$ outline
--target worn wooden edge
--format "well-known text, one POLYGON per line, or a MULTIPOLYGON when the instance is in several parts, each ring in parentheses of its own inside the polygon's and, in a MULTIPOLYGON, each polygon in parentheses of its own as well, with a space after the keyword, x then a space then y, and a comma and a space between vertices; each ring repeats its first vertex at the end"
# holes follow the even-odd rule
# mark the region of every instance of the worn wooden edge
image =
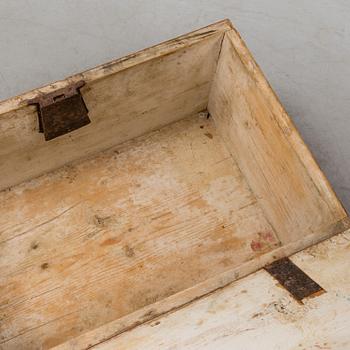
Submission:
POLYGON ((199 299, 209 295, 254 272, 261 269, 277 260, 290 256, 304 249, 321 242, 337 234, 341 234, 350 229, 350 218, 346 217, 322 232, 318 232, 307 236, 303 239, 278 248, 246 262, 235 268, 227 271, 183 291, 145 307, 135 312, 90 331, 57 346, 52 349, 57 350, 64 350, 91 349, 113 338, 142 324, 185 307, 191 303, 199 299))
MULTIPOLYGON (((227 18, 202 28, 161 43, 133 53, 121 58, 116 59, 88 70, 84 71, 47 85, 35 89, 25 93, 0 102, 0 119, 2 114, 27 106, 28 101, 37 97, 41 94, 51 93, 82 80, 87 84, 98 80, 106 78, 111 75, 140 64, 172 53, 183 48, 191 46, 199 42, 215 35, 220 35, 227 31, 232 29, 232 23, 227 18)), ((85 91, 83 87, 82 92, 85 91)))
POLYGON ((281 129, 303 165, 306 169, 319 192, 327 198, 327 203, 332 203, 329 206, 330 211, 337 214, 341 217, 346 217, 348 213, 332 187, 329 181, 321 169, 311 151, 305 143, 294 123, 288 114, 259 66, 245 43, 236 28, 232 24, 232 29, 223 35, 229 36, 232 41, 236 52, 241 61, 262 92, 273 114, 277 124, 281 129))
POLYGON ((222 350, 243 349, 288 350, 333 349, 349 349, 350 305, 348 296, 350 292, 350 276, 347 265, 349 250, 350 230, 293 255, 291 258, 298 267, 305 271, 314 279, 326 287, 326 292, 307 297, 303 304, 299 303, 266 272, 261 270, 234 283, 173 313, 167 314, 124 333, 94 348, 106 350, 171 349, 218 349, 222 350))

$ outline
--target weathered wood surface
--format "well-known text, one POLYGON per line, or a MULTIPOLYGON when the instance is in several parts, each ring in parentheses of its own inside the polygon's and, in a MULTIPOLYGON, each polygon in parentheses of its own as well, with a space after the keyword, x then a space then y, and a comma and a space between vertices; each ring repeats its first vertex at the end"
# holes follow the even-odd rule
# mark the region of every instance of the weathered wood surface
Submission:
MULTIPOLYGON (((297 301, 266 272, 262 270, 236 282, 225 288, 199 300, 177 311, 151 321, 104 342, 91 347, 96 350, 171 349, 210 349, 227 350, 236 349, 257 350, 295 350, 299 349, 310 350, 344 350, 350 348, 350 276, 349 272, 350 230, 309 248, 291 257, 292 261, 325 289, 327 293, 304 300, 302 305, 297 301)), ((57 350, 80 349, 72 344, 56 348, 57 350)))
POLYGON ((211 83, 215 70, 223 34, 229 27, 225 21, 200 30, 110 63, 43 88, 23 95, 0 104, 0 189, 3 189, 62 166, 68 162, 87 156, 143 134, 175 121, 206 109, 211 83), (43 135, 39 134, 36 106, 27 106, 28 101, 43 92, 50 92, 82 79, 87 84, 80 90, 89 110, 91 124, 59 138, 46 142, 43 135))
POLYGON ((283 244, 299 239, 308 234, 317 232, 347 216, 345 211, 307 149, 252 57, 236 32, 232 30, 225 34, 217 69, 210 95, 208 109, 227 145, 237 162, 250 187, 255 194, 267 218, 278 234, 283 244))
MULTIPOLYGON (((253 272, 277 259, 285 257, 349 228, 349 221, 343 208, 237 33, 226 20, 198 31, 75 76, 0 104, 0 189, 44 173, 44 175, 0 192, 0 349, 46 349, 69 340, 60 349, 85 349, 94 344, 103 344, 137 325, 180 308, 253 272), (93 124, 47 143, 38 132, 35 108, 26 106, 26 101, 39 93, 55 90, 81 78, 88 83, 82 91, 93 124), (197 113, 208 107, 213 117, 207 120, 197 113), (83 157, 87 159, 66 165, 50 174, 45 172, 83 157), (104 148, 109 150, 87 158, 104 148)), ((267 288, 270 284, 263 273, 257 273, 258 282, 267 288)))
POLYGON ((278 246, 279 242, 262 213, 233 160, 225 148, 210 119, 194 116, 164 128, 146 137, 126 143, 116 150, 112 150, 84 162, 70 166, 0 193, 0 276, 1 344, 8 349, 48 347, 130 313, 239 265, 278 246))

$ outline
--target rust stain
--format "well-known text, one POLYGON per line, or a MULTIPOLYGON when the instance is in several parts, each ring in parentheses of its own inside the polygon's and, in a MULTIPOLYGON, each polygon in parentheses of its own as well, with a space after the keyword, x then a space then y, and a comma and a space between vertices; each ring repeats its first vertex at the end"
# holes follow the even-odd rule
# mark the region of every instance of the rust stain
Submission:
POLYGON ((268 232, 260 232, 257 234, 257 238, 253 239, 250 244, 252 251, 260 253, 264 253, 280 245, 280 243, 271 232, 267 231, 268 232))
POLYGON ((262 232, 258 234, 262 239, 263 240, 267 242, 274 243, 276 243, 276 240, 274 236, 271 232, 262 232))
POLYGON ((81 81, 77 82, 58 90, 45 94, 39 94, 33 99, 28 101, 29 105, 36 104, 38 109, 39 125, 39 132, 44 133, 46 142, 87 125, 91 122, 88 116, 88 110, 79 89, 86 84, 82 79, 81 81))
POLYGON ((323 289, 322 289, 320 290, 319 290, 307 296, 306 298, 310 298, 308 299, 314 298, 320 296, 325 293, 327 292, 323 289))
POLYGON ((255 251, 256 251, 260 252, 263 248, 263 244, 261 242, 254 240, 253 240, 250 245, 252 250, 255 251))
POLYGON ((109 238, 107 239, 100 244, 100 246, 108 246, 117 244, 122 240, 115 238, 109 238))

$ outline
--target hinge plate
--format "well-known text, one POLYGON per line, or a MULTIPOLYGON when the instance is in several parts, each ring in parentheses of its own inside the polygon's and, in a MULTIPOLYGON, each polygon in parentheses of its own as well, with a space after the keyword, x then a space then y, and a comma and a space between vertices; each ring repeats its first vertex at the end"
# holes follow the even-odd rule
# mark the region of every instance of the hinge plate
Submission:
POLYGON ((86 83, 83 80, 48 94, 42 94, 28 102, 30 105, 34 104, 38 107, 39 132, 44 133, 45 140, 48 141, 60 136, 64 135, 72 131, 80 128, 90 123, 91 122, 88 116, 88 110, 79 89, 86 83))
POLYGON ((302 270, 297 266, 288 258, 282 258, 265 267, 265 270, 271 274, 297 301, 301 302, 305 298, 314 296, 319 295, 325 292, 323 288, 313 280, 302 270))

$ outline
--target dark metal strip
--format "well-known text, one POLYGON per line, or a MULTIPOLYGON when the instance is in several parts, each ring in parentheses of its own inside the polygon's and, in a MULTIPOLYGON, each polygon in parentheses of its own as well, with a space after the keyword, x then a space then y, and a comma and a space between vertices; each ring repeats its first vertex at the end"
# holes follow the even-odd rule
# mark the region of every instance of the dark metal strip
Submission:
POLYGON ((39 132, 44 133, 45 140, 48 141, 78 129, 90 123, 90 120, 88 116, 88 110, 79 89, 85 84, 84 81, 79 81, 66 87, 47 94, 40 94, 35 98, 29 101, 28 104, 35 104, 38 110, 39 128, 39 132))
POLYGON ((288 258, 282 258, 265 267, 265 270, 271 274, 283 287, 291 293, 294 298, 301 302, 303 298, 309 297, 315 294, 319 294, 324 292, 324 289, 306 274, 288 258))

